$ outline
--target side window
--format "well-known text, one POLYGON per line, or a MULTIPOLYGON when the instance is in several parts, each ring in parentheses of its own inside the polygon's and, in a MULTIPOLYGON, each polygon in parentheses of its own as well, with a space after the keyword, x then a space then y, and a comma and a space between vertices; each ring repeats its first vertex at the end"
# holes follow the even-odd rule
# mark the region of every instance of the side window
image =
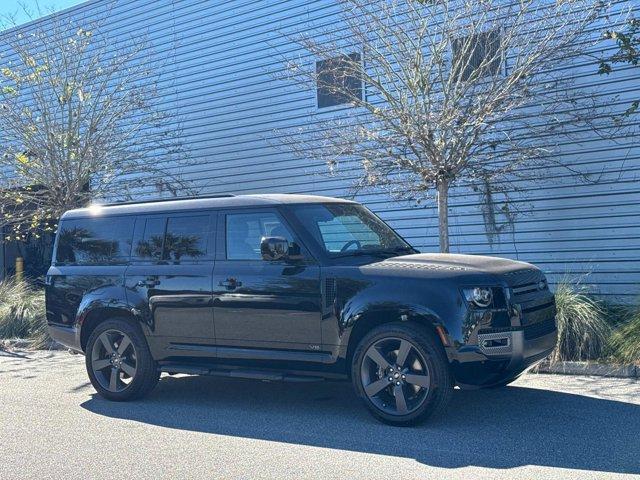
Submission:
POLYGON ((209 226, 209 215, 197 215, 193 216, 157 217, 144 219, 144 226, 140 228, 134 250, 135 257, 142 260, 169 261, 175 263, 187 260, 194 260, 207 255, 207 249, 209 226))
POLYGON ((149 218, 144 221, 145 223, 142 237, 137 240, 134 253, 137 258, 148 260, 161 260, 162 256, 165 230, 167 219, 165 218, 149 218))
POLYGON ((133 217, 106 217, 100 218, 70 220, 62 222, 58 236, 58 244, 56 254, 56 263, 65 264, 87 265, 91 264, 98 265, 125 263, 129 259, 133 234, 134 221, 133 217))
POLYGON ((163 259, 175 262, 182 260, 194 260, 207 254, 207 248, 209 217, 208 214, 199 216, 171 217, 168 220, 164 244, 163 255, 163 259))
POLYGON ((274 236, 283 237, 293 243, 293 238, 289 231, 275 213, 266 212, 262 213, 234 214, 226 214, 226 245, 227 259, 244 260, 261 260, 260 245, 262 237, 267 236, 274 236))

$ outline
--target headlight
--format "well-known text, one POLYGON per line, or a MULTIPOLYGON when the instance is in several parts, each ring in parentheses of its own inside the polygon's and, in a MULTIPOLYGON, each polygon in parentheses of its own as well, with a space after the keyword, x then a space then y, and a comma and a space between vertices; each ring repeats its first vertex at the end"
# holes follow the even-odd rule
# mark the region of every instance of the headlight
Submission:
POLYGON ((465 298, 467 301, 481 308, 487 308, 492 304, 493 300, 493 293, 491 288, 485 287, 477 287, 473 288, 469 288, 463 290, 465 298))

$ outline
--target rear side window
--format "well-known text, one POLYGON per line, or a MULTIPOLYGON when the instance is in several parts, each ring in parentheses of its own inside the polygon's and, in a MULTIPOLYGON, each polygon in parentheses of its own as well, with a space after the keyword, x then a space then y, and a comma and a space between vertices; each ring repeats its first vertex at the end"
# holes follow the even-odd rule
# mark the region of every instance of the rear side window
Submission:
POLYGON ((207 247, 209 216, 194 216, 169 218, 168 220, 163 251, 163 259, 174 262, 178 262, 182 260, 194 260, 206 255, 207 251, 207 247))
POLYGON ((196 260, 206 255, 209 235, 209 215, 196 215, 194 216, 156 217, 138 220, 144 224, 141 234, 135 235, 138 239, 135 243, 134 256, 143 260, 165 261, 175 263, 187 260, 196 260))
POLYGON ((134 225, 134 219, 130 217, 104 217, 100 218, 79 219, 63 221, 58 234, 58 241, 56 253, 56 264, 87 265, 105 265, 126 263, 130 257, 134 225))

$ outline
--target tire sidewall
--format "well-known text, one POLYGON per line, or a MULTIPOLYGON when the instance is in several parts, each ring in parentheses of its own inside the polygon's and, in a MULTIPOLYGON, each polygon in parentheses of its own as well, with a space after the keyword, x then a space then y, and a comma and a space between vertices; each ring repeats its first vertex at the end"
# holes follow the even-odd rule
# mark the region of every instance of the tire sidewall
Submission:
POLYGON ((85 351, 85 361, 87 373, 92 384, 98 393, 109 400, 122 401, 134 399, 144 395, 149 388, 149 384, 157 382, 158 377, 157 366, 150 353, 146 340, 138 327, 133 325, 127 320, 123 318, 113 318, 100 323, 92 332, 88 339, 85 351), (101 386, 91 366, 92 361, 91 357, 94 345, 100 335, 107 330, 117 330, 129 336, 136 352, 136 374, 127 388, 119 392, 112 392, 101 386), (155 382, 152 380, 155 375, 155 382))

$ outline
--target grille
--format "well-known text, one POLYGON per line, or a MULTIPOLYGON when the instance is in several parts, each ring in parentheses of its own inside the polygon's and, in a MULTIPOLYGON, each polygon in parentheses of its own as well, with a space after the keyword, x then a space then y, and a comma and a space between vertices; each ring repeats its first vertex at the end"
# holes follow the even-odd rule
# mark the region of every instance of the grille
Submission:
POLYGON ((325 283, 325 308, 329 308, 329 307, 333 306, 336 296, 336 278, 326 278, 325 283))
POLYGON ((524 326, 524 336, 526 340, 530 340, 538 338, 554 332, 556 329, 555 318, 550 318, 540 322, 524 326))

